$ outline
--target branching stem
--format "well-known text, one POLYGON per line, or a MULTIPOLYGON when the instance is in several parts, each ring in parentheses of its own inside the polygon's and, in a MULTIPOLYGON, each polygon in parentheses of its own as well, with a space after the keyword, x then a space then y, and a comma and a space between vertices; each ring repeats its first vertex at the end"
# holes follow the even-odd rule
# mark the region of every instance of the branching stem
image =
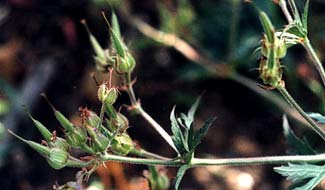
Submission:
POLYGON ((310 118, 294 99, 286 89, 284 86, 285 85, 278 85, 277 89, 283 96, 292 107, 296 109, 303 118, 309 123, 311 128, 325 141, 325 134, 323 130, 310 118))
POLYGON ((319 58, 311 44, 308 38, 309 37, 306 37, 303 42, 304 43, 302 43, 304 47, 311 57, 314 62, 316 68, 319 73, 322 80, 324 87, 325 85, 325 72, 321 62, 319 58))

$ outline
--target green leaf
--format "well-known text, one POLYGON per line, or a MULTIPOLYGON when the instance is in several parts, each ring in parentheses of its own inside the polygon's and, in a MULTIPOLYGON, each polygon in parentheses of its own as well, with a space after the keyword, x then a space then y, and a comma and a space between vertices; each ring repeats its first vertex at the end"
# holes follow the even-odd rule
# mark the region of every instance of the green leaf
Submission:
POLYGON ((184 165, 180 167, 177 173, 174 183, 175 190, 178 190, 180 183, 187 169, 191 168, 190 167, 189 165, 184 165))
POLYGON ((324 171, 324 166, 321 166, 309 164, 303 163, 305 164, 290 164, 289 162, 288 166, 275 167, 274 169, 275 171, 283 176, 285 176, 290 180, 295 181, 293 182, 299 181, 303 179, 312 178, 317 176, 322 172, 324 171))
POLYGON ((305 142, 297 137, 291 129, 288 122, 286 115, 283 115, 283 131, 284 135, 286 138, 287 143, 289 146, 291 150, 289 152, 293 154, 305 155, 316 154, 316 151, 313 150, 307 142, 305 142))
POLYGON ((187 116, 187 120, 185 120, 185 124, 189 129, 194 120, 194 116, 195 114, 201 99, 201 95, 200 97, 198 97, 194 104, 193 104, 188 112, 187 116))
POLYGON ((209 128, 212 124, 215 121, 216 117, 211 117, 213 118, 209 118, 199 130, 200 131, 195 132, 193 138, 191 142, 188 143, 191 143, 190 149, 193 150, 201 143, 201 141, 206 134, 209 128))
POLYGON ((311 190, 324 178, 325 174, 325 166, 314 165, 305 163, 299 164, 290 164, 290 162, 288 166, 275 167, 274 169, 275 171, 283 176, 285 176, 290 180, 291 180, 295 183, 300 183, 301 181, 306 179, 310 179, 306 184, 298 187, 295 187, 294 190, 311 190))
POLYGON ((308 16, 309 2, 311 1, 307 0, 305 5, 304 10, 302 17, 302 23, 303 27, 307 34, 308 28, 308 16))
POLYGON ((174 106, 170 115, 171 127, 172 132, 173 134, 172 138, 173 142, 179 153, 184 153, 186 149, 185 146, 187 146, 187 142, 186 144, 184 137, 180 128, 178 124, 177 120, 175 116, 175 106, 174 106))
POLYGON ((306 184, 300 187, 294 189, 297 190, 311 190, 318 185, 325 176, 325 171, 322 172, 317 176, 313 178, 306 184))
POLYGON ((315 120, 316 120, 317 123, 321 124, 325 124, 325 116, 322 115, 318 113, 308 113, 309 117, 310 117, 315 120))

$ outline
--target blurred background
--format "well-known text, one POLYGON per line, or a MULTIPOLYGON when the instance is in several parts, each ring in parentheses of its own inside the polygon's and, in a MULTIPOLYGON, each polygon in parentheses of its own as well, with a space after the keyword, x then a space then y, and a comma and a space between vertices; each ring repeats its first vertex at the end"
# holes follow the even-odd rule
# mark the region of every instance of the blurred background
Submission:
MULTIPOLYGON (((60 136, 62 132, 50 108, 40 95, 44 92, 58 109, 73 120, 78 118, 78 107, 87 107, 99 113, 100 106, 97 96, 97 87, 90 74, 94 72, 99 81, 105 80, 105 76, 96 70, 93 58, 93 52, 86 30, 79 20, 86 19, 91 31, 106 49, 109 43, 109 35, 106 23, 100 13, 104 10, 109 16, 113 7, 118 15, 124 40, 135 57, 137 63, 133 76, 137 79, 134 88, 144 108, 170 133, 169 115, 173 105, 177 105, 177 112, 186 111, 200 94, 204 92, 195 123, 200 124, 213 115, 217 118, 197 152, 195 156, 212 158, 281 155, 286 154, 286 143, 282 131, 282 116, 287 105, 275 101, 263 94, 264 90, 258 86, 258 62, 259 52, 254 53, 262 34, 262 29, 256 12, 252 6, 241 0, 108 0, 59 0, 53 1, 31 0, 7 0, 0 3, 0 170, 0 185, 2 190, 40 190, 51 189, 55 183, 62 184, 74 180, 77 169, 53 170, 40 155, 8 134, 5 129, 11 129, 25 138, 40 142, 41 136, 23 110, 22 104, 29 109, 33 116, 43 123, 51 130, 57 130, 60 136), (136 25, 136 17, 158 30, 176 35, 196 49, 177 49, 177 45, 172 43, 167 46, 143 34, 144 25, 136 25), (236 73, 237 78, 231 78, 229 73, 236 73), (203 57, 199 57, 195 53, 199 53, 203 57)), ((245 190, 262 189, 267 190, 284 189, 288 185, 281 176, 273 172, 272 166, 220 167, 204 167, 191 169, 186 175, 181 185, 182 189, 191 190, 245 190)), ((306 53, 302 47, 297 46, 290 49, 287 57, 283 60, 285 81, 289 90, 306 111, 325 113, 324 92, 319 82, 319 78, 306 53)), ((148 167, 125 164, 107 163, 107 168, 100 168, 88 183, 105 183, 107 189, 126 190, 144 190, 150 188, 142 172, 148 167)), ((130 120, 129 135, 143 147, 153 152, 170 157, 174 156, 173 150, 168 147, 157 133, 141 118, 128 113, 126 109, 122 110, 130 120)), ((312 0, 309 21, 310 36, 319 56, 324 60, 325 45, 324 0, 312 0)), ((269 14, 276 28, 282 28, 286 21, 279 7, 272 0, 256 1, 258 7, 269 14)), ((294 119, 289 121, 298 135, 312 136, 311 132, 298 128, 301 124, 294 119)), ((118 100, 118 105, 129 104, 128 97, 123 93, 118 100)), ((168 168, 166 172, 171 181, 177 172, 175 168, 168 168)), ((302 7, 305 2, 297 0, 298 5, 302 7)), ((318 138, 311 142, 317 146, 318 138)))

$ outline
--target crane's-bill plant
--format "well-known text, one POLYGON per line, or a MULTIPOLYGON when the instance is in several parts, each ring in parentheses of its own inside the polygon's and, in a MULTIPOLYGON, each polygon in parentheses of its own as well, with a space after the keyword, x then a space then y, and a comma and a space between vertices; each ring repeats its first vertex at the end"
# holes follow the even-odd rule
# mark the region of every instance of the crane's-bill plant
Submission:
MULTIPOLYGON (((111 44, 109 49, 104 49, 91 32, 84 20, 82 22, 85 26, 95 54, 94 59, 96 63, 97 69, 108 74, 109 80, 98 85, 98 99, 102 105, 99 115, 86 108, 80 108, 81 125, 75 125, 49 102, 56 118, 64 130, 64 137, 58 137, 55 131, 51 132, 40 122, 28 114, 36 127, 45 139, 40 143, 26 140, 10 131, 15 136, 45 157, 50 166, 57 170, 66 167, 75 167, 84 168, 78 173, 76 182, 69 182, 63 186, 56 185, 54 189, 83 189, 81 180, 87 180, 97 167, 107 161, 115 161, 136 164, 149 165, 149 172, 146 176, 150 183, 152 190, 164 190, 168 188, 169 181, 165 174, 159 172, 154 166, 159 165, 174 167, 179 167, 174 183, 175 190, 179 188, 181 181, 187 170, 193 167, 212 165, 238 165, 261 164, 286 164, 273 169, 278 173, 293 181, 293 188, 297 190, 311 190, 325 177, 324 154, 318 152, 310 145, 306 139, 300 139, 290 128, 286 117, 283 118, 283 125, 284 135, 290 148, 288 154, 295 154, 291 156, 274 156, 246 158, 209 159, 195 158, 194 153, 214 121, 215 117, 209 118, 197 131, 194 126, 194 117, 201 98, 198 98, 187 113, 175 114, 175 107, 171 110, 170 118, 172 135, 168 134, 142 107, 133 89, 132 73, 136 65, 135 60, 131 52, 125 44, 122 38, 117 17, 113 11, 111 22, 103 15, 108 27, 111 44), (115 103, 119 95, 123 90, 128 94, 131 104, 129 108, 144 118, 177 154, 174 158, 167 158, 147 151, 137 146, 127 132, 129 121, 125 115, 115 109, 115 103), (114 86, 111 79, 113 75, 118 75, 123 81, 123 86, 114 86), (72 155, 72 149, 78 149, 87 155, 87 160, 72 155), (134 155, 138 157, 129 156, 134 155)), ((259 73, 266 90, 277 89, 293 108, 297 110, 307 122, 313 131, 325 141, 325 132, 317 125, 325 122, 325 117, 317 113, 306 113, 288 92, 285 87, 285 83, 282 77, 283 69, 280 61, 286 56, 288 48, 296 44, 302 44, 315 62, 322 79, 325 79, 325 75, 322 66, 309 41, 307 22, 309 1, 307 1, 303 14, 300 14, 293 0, 288 0, 290 10, 288 10, 287 1, 279 0, 279 4, 289 22, 283 29, 276 30, 266 13, 258 10, 259 15, 264 31, 260 45, 261 55, 259 73)))

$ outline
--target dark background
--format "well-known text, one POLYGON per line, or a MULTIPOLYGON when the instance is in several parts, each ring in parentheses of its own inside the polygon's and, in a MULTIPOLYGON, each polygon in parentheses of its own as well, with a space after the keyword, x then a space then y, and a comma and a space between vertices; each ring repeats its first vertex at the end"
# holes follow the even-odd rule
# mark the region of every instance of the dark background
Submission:
MULTIPOLYGON (((7 0, 0 3, 0 87, 1 113, 0 118, 3 124, 25 138, 40 142, 41 137, 23 111, 22 105, 26 105, 34 116, 52 130, 56 130, 62 134, 50 108, 39 94, 45 92, 57 108, 72 119, 77 117, 78 108, 86 106, 98 113, 100 105, 96 97, 96 85, 89 75, 94 71, 99 80, 106 79, 95 68, 95 64, 92 58, 93 52, 85 29, 80 23, 80 19, 85 19, 93 33, 106 49, 109 39, 107 27, 99 11, 103 10, 110 16, 111 7, 105 0, 61 0, 53 1, 31 0, 7 0)), ((133 75, 137 80, 134 88, 144 108, 170 133, 169 115, 173 105, 177 105, 177 111, 186 111, 199 95, 204 92, 196 123, 200 124, 209 117, 216 116, 216 121, 196 153, 196 157, 232 157, 282 155, 286 153, 286 146, 282 131, 282 112, 267 100, 234 81, 216 78, 172 48, 163 46, 142 35, 117 10, 124 39, 138 62, 133 75)), ((257 15, 252 6, 239 0, 203 0, 199 1, 179 0, 126 0, 122 2, 116 0, 110 4, 117 9, 127 7, 129 13, 137 16, 162 31, 174 33, 191 44, 203 54, 216 62, 226 63, 231 69, 259 82, 258 75, 258 53, 253 53, 258 46, 262 31, 257 15)), ((51 189, 55 182, 61 184, 73 180, 76 170, 66 168, 56 172, 50 168, 42 157, 22 143, 5 133, 0 144, 0 185, 2 190, 17 189, 51 189)), ((186 175, 181 186, 185 189, 245 189, 240 183, 240 177, 246 177, 244 181, 254 180, 247 189, 283 189, 286 185, 280 176, 272 171, 272 166, 245 166, 243 167, 217 167, 192 169, 186 175)), ((298 102, 308 111, 324 113, 324 92, 319 87, 319 78, 302 47, 297 46, 290 49, 287 57, 283 60, 286 85, 298 102)), ((129 116, 130 124, 129 134, 142 146, 151 151, 170 157, 174 156, 172 151, 148 124, 139 117, 130 115, 124 108, 122 112, 129 116)), ((312 0, 309 21, 310 36, 319 56, 323 59, 325 46, 324 15, 325 2, 312 0)), ((281 28, 286 22, 280 9, 271 1, 256 1, 257 6, 268 13, 277 28, 281 28)), ((123 170, 127 172, 124 177, 127 183, 133 183, 142 176, 142 172, 146 167, 123 164, 123 170)), ((122 93, 116 105, 129 104, 127 96, 122 93)), ((112 189, 125 181, 120 178, 112 181, 112 189)), ((309 132, 295 128, 300 125, 292 122, 292 127, 300 134, 309 132)), ((168 169, 168 174, 172 180, 176 173, 176 169, 168 169)), ((296 0, 299 5, 303 5, 303 1, 296 0)), ((100 180, 95 176, 92 181, 100 180)))

